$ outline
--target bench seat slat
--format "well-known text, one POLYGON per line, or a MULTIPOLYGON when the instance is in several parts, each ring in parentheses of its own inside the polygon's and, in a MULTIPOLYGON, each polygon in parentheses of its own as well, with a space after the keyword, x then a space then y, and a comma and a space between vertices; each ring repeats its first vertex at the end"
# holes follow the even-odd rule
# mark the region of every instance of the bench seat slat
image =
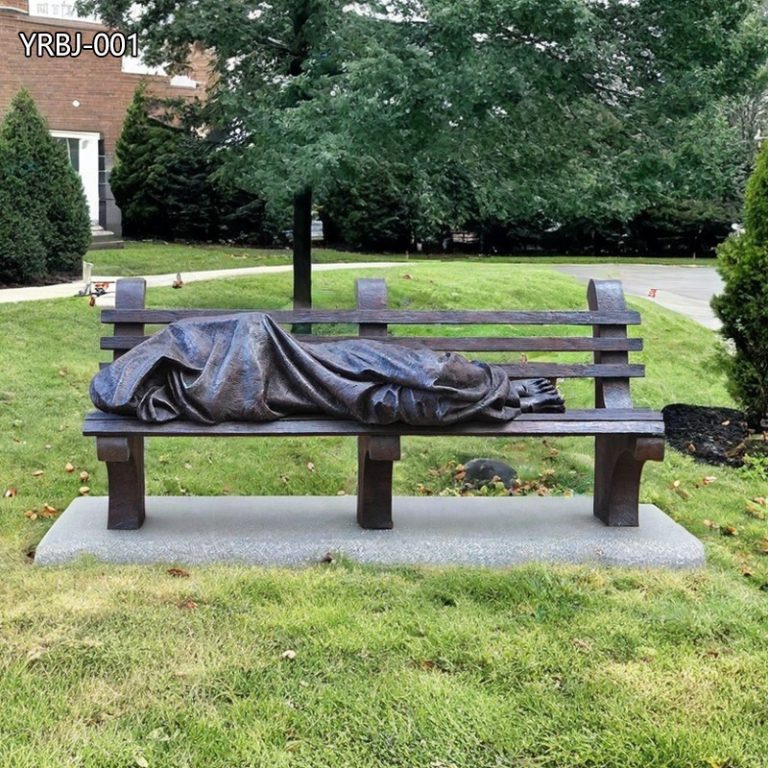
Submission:
MULTIPOLYGON (((408 347, 427 347, 438 351, 452 350, 462 352, 468 351, 561 352, 602 351, 641 351, 644 343, 641 338, 579 337, 448 337, 404 336, 376 337, 379 342, 396 344, 408 347)), ((110 350, 129 350, 150 336, 133 337, 122 336, 106 336, 101 338, 101 349, 110 350)), ((319 336, 302 334, 295 337, 301 341, 307 343, 324 343, 360 338, 356 336, 319 336)))
POLYGON ((437 436, 470 435, 480 436, 573 435, 625 434, 641 436, 664 436, 664 423, 660 412, 637 409, 575 409, 561 414, 523 414, 518 418, 505 423, 471 422, 449 426, 413 426, 400 423, 391 425, 368 425, 352 420, 340 420, 320 416, 292 417, 262 423, 229 422, 213 425, 178 420, 159 424, 146 423, 130 417, 124 417, 97 411, 90 413, 85 419, 84 434, 90 436, 136 435, 149 436, 156 434, 164 436, 299 436, 414 435, 437 436))
MULTIPOLYGON (((450 325, 478 324, 489 325, 567 325, 590 326, 615 325, 640 325, 640 314, 635 311, 579 311, 559 310, 520 311, 420 310, 332 310, 312 309, 308 310, 259 310, 280 323, 347 323, 356 324, 365 323, 418 325, 425 324, 450 325)), ((101 323, 128 323, 165 324, 187 318, 194 318, 241 314, 250 310, 210 309, 105 309, 101 316, 101 323)))

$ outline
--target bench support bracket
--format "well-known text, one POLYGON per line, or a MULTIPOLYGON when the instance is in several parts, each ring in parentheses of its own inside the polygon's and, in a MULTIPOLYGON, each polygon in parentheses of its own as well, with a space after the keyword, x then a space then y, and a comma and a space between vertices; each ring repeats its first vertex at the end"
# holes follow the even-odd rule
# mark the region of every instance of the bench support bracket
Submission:
POLYGON ((608 526, 635 526, 639 525, 638 514, 640 478, 645 461, 652 460, 659 461, 663 459, 665 442, 663 438, 647 438, 624 435, 600 435, 595 439, 594 515, 608 526))
POLYGON ((134 530, 141 527, 145 519, 144 441, 142 436, 129 437, 97 437, 97 455, 100 461, 105 461, 107 466, 109 492, 108 513, 108 530, 134 530))
POLYGON ((357 522, 364 529, 389 529, 393 528, 392 513, 392 488, 393 462, 401 458, 399 436, 369 437, 358 437, 358 471, 357 522))

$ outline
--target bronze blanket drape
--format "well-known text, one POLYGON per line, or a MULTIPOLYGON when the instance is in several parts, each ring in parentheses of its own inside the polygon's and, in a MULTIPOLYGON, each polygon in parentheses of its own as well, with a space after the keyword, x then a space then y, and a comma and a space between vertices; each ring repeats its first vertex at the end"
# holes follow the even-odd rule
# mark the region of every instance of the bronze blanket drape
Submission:
POLYGON ((368 339, 321 343, 301 343, 262 313, 248 313, 174 322, 96 374, 90 386, 91 399, 100 410, 131 415, 152 423, 181 418, 210 424, 226 421, 266 421, 297 414, 322 414, 379 424, 402 422, 415 425, 452 424, 471 419, 501 421, 512 419, 525 410, 562 410, 562 399, 550 393, 539 409, 525 397, 526 389, 542 381, 511 382, 502 368, 481 362, 470 361, 455 353, 436 353, 425 347, 415 349, 368 339))

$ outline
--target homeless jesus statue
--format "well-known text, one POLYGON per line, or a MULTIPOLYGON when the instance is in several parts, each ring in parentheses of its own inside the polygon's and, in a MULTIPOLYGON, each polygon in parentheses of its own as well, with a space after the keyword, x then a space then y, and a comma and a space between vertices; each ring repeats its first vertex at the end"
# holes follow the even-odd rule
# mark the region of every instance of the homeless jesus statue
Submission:
POLYGON ((322 414, 374 424, 449 425, 468 420, 507 421, 524 412, 563 411, 563 398, 547 379, 510 380, 502 367, 469 360, 455 353, 438 353, 426 348, 412 348, 365 338, 323 343, 301 343, 261 312, 176 321, 96 374, 89 389, 93 401, 100 410, 135 416, 147 422, 163 422, 178 418, 210 424, 228 421, 268 421, 291 415, 322 414))

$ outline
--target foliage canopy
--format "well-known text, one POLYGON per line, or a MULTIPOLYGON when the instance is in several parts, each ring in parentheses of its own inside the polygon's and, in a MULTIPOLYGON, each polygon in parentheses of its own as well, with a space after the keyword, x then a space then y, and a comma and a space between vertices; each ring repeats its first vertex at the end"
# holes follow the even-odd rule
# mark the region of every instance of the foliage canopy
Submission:
MULTIPOLYGON (((344 0, 199 0, 193 4, 176 0, 82 0, 84 9, 98 11, 108 23, 138 35, 148 61, 183 68, 191 46, 202 46, 211 55, 212 83, 207 119, 226 145, 229 174, 264 194, 272 206, 323 204, 341 182, 360 189, 362 168, 371 184, 407 177, 409 204, 424 228, 461 224, 456 218, 629 220, 636 212, 690 198, 711 187, 711 161, 704 163, 718 98, 738 91, 766 59, 766 27, 757 0, 709 0, 677 4, 663 0, 366 0, 351 4, 344 0), (452 202, 456 175, 464 177, 469 210, 452 202)), ((730 189, 729 162, 720 163, 718 178, 730 189)))

